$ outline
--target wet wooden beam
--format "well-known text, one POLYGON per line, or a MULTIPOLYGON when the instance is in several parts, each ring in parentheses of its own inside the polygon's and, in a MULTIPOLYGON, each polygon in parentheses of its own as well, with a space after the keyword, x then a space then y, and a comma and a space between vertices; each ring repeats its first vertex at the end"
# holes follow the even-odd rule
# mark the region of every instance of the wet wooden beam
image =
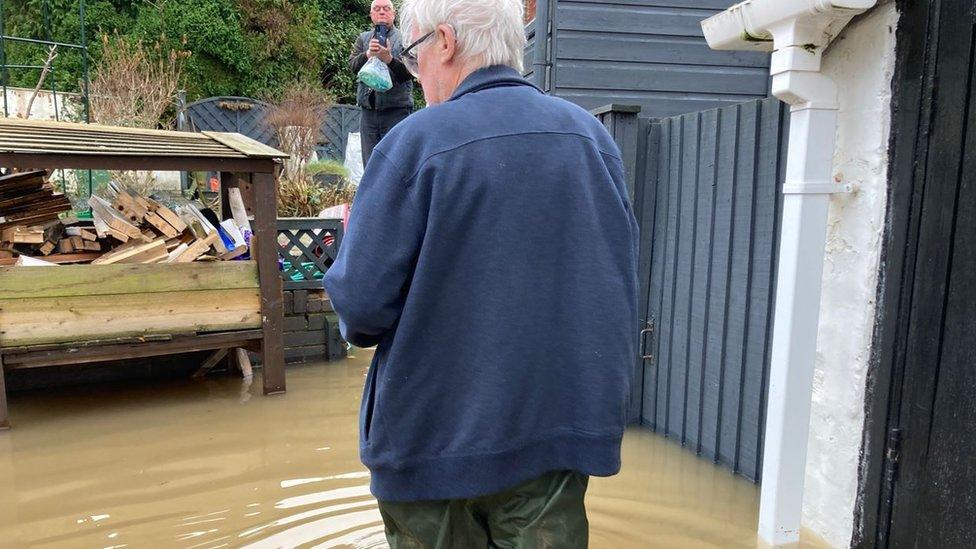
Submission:
POLYGON ((171 354, 187 353, 217 349, 238 347, 258 351, 258 342, 265 336, 262 329, 240 331, 186 336, 174 336, 168 341, 139 342, 98 346, 88 346, 86 342, 81 342, 76 346, 63 346, 53 349, 23 352, 23 348, 3 349, 4 369, 9 370, 121 360, 171 354))
POLYGON ((169 334, 161 334, 148 336, 89 340, 79 342, 35 345, 12 347, 4 348, 3 354, 8 357, 8 363, 10 355, 25 354, 35 352, 64 350, 113 345, 118 345, 130 343, 138 343, 168 341, 172 340, 173 336, 169 334))
POLYGON ((0 431, 6 430, 10 428, 9 422, 6 392, 4 374, 3 356, 0 353, 0 431))
POLYGON ((5 347, 123 337, 134 337, 153 334, 209 333, 261 327, 261 302, 258 289, 242 289, 119 294, 111 296, 78 296, 28 299, 0 299, 0 321, 3 325, 0 342, 5 347))
POLYGON ((29 299, 61 297, 129 294, 133 293, 144 294, 183 291, 246 289, 259 287, 256 263, 247 261, 175 264, 119 264, 94 267, 87 265, 63 266, 55 270, 27 269, 20 267, 0 267, 0 277, 3 281, 3 299, 20 298, 29 299))
POLYGON ((260 173, 253 174, 254 220, 253 226, 255 242, 252 248, 252 257, 257 258, 261 291, 261 312, 264 334, 262 345, 263 385, 264 394, 282 393, 286 390, 285 381, 285 367, 282 326, 283 322, 283 284, 277 261, 278 254, 277 237, 277 184, 278 172, 277 167, 274 174, 260 173))
POLYGON ((68 154, 20 153, 0 153, 0 165, 18 168, 29 168, 37 166, 45 166, 54 169, 90 169, 182 171, 224 171, 247 172, 271 172, 275 163, 268 159, 169 156, 111 155, 99 155, 81 156, 68 154))
POLYGON ((210 355, 192 376, 192 378, 197 379, 202 378, 222 360, 228 355, 229 350, 225 348, 223 349, 219 349, 210 355))

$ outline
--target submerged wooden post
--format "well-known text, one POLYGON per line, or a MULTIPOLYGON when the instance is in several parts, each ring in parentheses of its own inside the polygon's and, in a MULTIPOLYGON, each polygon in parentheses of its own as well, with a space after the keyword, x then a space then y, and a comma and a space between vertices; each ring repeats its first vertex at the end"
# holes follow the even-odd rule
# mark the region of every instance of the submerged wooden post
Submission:
POLYGON ((9 423, 7 401, 4 375, 3 360, 2 355, 0 355, 0 431, 9 429, 9 423))
POLYGON ((261 292, 261 306, 263 335, 262 352, 264 394, 280 393, 285 391, 285 370, 282 334, 283 314, 283 284, 278 264, 277 239, 277 187, 280 170, 277 166, 274 173, 254 173, 252 183, 255 244, 252 247, 252 258, 257 260, 261 292))

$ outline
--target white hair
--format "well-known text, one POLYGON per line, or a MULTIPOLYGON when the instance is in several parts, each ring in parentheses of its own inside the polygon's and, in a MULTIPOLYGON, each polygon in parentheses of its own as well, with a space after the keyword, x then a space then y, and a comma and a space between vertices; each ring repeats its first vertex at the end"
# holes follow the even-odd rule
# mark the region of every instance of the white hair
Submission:
POLYGON ((524 6, 522 0, 404 0, 400 11, 402 31, 409 41, 435 29, 439 24, 448 24, 455 30, 458 42, 457 54, 460 59, 472 61, 479 67, 498 65, 507 65, 521 72, 523 68, 523 58, 526 41, 524 26, 524 6))

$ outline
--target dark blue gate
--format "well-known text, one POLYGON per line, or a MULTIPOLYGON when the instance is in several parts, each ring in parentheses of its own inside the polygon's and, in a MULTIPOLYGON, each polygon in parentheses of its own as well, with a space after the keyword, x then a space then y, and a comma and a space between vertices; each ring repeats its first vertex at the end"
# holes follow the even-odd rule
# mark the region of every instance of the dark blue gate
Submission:
POLYGON ((641 231, 640 268, 643 327, 640 356, 636 358, 632 419, 755 481, 760 475, 775 284, 775 272, 788 127, 788 110, 777 99, 766 99, 662 119, 639 119, 633 108, 613 106, 598 112, 622 150, 641 231))

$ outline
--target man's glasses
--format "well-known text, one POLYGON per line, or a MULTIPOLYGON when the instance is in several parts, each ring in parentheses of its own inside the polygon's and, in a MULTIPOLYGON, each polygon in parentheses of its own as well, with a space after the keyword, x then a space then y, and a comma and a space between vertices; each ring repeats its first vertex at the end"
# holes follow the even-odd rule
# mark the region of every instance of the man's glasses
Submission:
POLYGON ((419 45, 434 35, 436 31, 431 31, 409 45, 401 52, 401 60, 407 69, 415 78, 419 78, 419 63, 416 50, 419 45))

